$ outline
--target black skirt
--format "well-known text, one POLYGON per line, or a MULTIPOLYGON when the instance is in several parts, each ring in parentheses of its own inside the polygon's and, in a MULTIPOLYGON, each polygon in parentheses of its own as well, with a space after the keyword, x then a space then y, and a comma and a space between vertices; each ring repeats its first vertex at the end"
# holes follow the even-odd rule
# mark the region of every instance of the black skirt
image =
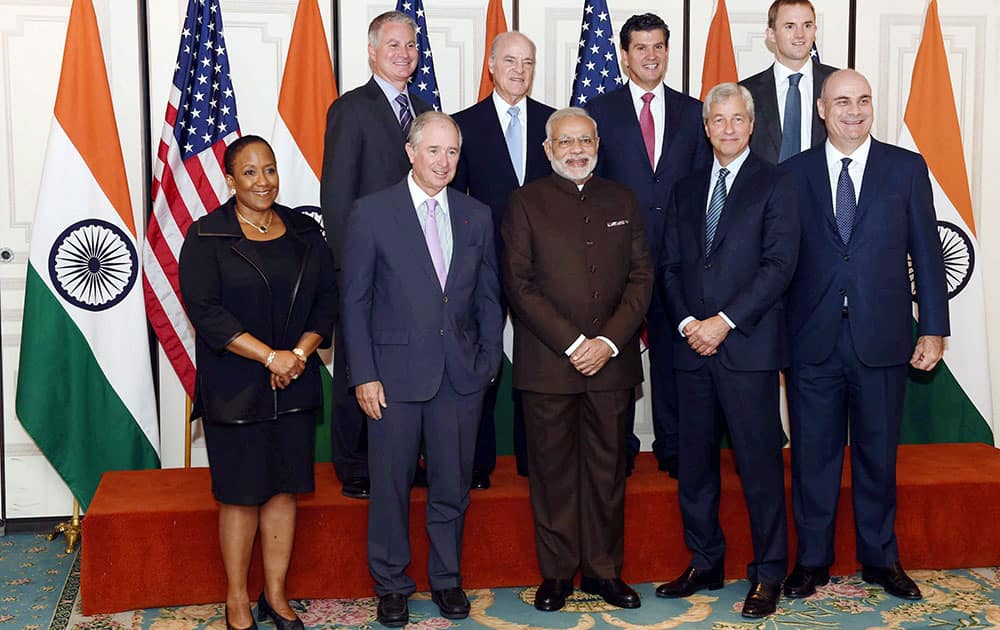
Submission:
POLYGON ((314 488, 314 455, 316 410, 278 415, 278 419, 244 424, 204 423, 204 428, 214 496, 221 503, 239 505, 261 505, 277 494, 313 492, 314 488))

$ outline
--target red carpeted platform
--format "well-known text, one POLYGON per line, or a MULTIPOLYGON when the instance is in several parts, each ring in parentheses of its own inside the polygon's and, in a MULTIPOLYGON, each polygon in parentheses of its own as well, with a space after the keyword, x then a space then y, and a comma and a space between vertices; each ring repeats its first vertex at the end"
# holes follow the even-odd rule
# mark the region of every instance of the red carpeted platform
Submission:
MULTIPOLYGON (((207 469, 108 472, 103 478, 83 523, 81 583, 83 614, 223 601, 225 585, 217 538, 217 511, 207 469)), ((898 467, 898 534, 903 564, 909 569, 1000 566, 1000 451, 983 444, 901 446, 898 467)), ((287 584, 290 598, 359 597, 373 594, 366 563, 367 502, 342 498, 330 464, 318 465, 316 493, 301 497, 297 538, 287 584)), ((466 588, 537 584, 538 580, 527 480, 515 476, 512 457, 500 458, 490 491, 474 492, 466 522, 462 572, 466 588)), ((643 454, 627 487, 625 580, 632 582, 662 581, 680 574, 690 558, 684 545, 675 481, 658 471, 651 454, 643 454)), ((721 513, 728 544, 726 577, 742 578, 751 555, 747 517, 730 454, 724 451, 721 513)), ((838 516, 835 575, 856 571, 849 484, 846 470, 838 516)), ((411 533, 413 560, 410 571, 421 589, 426 589, 427 538, 422 528, 426 491, 412 492, 411 533)), ((251 598, 261 589, 262 580, 258 548, 251 573, 251 598)))

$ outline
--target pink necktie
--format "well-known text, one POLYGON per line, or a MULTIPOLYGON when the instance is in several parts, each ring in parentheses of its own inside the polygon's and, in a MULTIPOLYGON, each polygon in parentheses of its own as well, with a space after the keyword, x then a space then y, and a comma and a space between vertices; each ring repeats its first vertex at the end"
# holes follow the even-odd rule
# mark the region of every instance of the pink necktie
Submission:
POLYGON ((425 203, 427 212, 424 231, 425 235, 425 239, 432 261, 434 267, 438 277, 442 290, 445 288, 447 275, 445 267, 444 258, 439 236, 436 217, 437 201, 429 197, 425 203))
POLYGON ((641 97, 644 103, 640 113, 639 120, 641 130, 651 168, 655 169, 655 134, 654 123, 650 107, 650 102, 654 97, 654 93, 648 92, 641 97))

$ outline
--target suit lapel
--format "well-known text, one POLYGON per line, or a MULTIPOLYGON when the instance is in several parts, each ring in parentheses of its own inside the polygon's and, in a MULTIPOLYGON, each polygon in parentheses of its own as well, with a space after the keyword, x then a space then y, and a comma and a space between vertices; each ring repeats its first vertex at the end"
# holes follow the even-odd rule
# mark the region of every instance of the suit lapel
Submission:
MULTIPOLYGON (((624 121, 624 130, 626 134, 625 143, 633 148, 637 157, 652 175, 653 170, 649 163, 649 159, 639 122, 632 103, 630 89, 627 84, 611 93, 616 96, 614 102, 617 110, 617 118, 624 121)), ((667 134, 665 129, 664 137, 666 140, 667 134)))
POLYGON ((662 104, 664 108, 664 125, 663 136, 661 146, 661 154, 655 170, 658 173, 666 167, 668 153, 671 141, 679 132, 679 128, 681 119, 681 107, 675 102, 672 94, 667 86, 664 85, 664 98, 662 104))
MULTIPOLYGON (((496 156, 497 162, 495 163, 498 169, 504 171, 504 175, 508 180, 509 185, 515 188, 519 185, 514 170, 512 160, 507 146, 503 128, 497 115, 496 109, 491 95, 477 105, 477 114, 480 120, 480 128, 487 132, 481 137, 474 138, 475 143, 483 143, 483 154, 496 156)), ((469 138, 463 138, 463 142, 474 139, 469 138)), ((529 115, 529 125, 531 119, 529 115)))
POLYGON ((408 187, 408 183, 405 179, 397 185, 396 204, 396 221, 399 228, 398 232, 406 246, 411 248, 414 260, 419 261, 419 265, 436 287, 440 290, 440 285, 426 242, 408 187))
POLYGON ((467 245, 470 240, 469 236, 470 228, 467 210, 461 198, 461 194, 449 188, 446 191, 448 201, 452 235, 452 255, 449 263, 446 284, 446 289, 452 288, 455 279, 467 261, 465 254, 467 245))
POLYGON ((839 231, 836 224, 831 187, 829 176, 829 168, 826 157, 825 145, 820 145, 810 150, 807 180, 813 194, 813 198, 818 201, 818 210, 821 214, 829 232, 840 243, 839 231))
POLYGON ((878 193, 876 186, 865 184, 871 182, 885 182, 887 167, 887 160, 881 159, 884 146, 872 137, 869 153, 862 178, 862 184, 859 192, 857 210, 854 223, 854 227, 858 226, 878 193))
POLYGON ((775 157, 780 153, 781 138, 780 115, 777 99, 777 94, 775 83, 774 66, 772 65, 769 71, 765 74, 763 79, 766 83, 759 92, 761 96, 759 102, 755 104, 757 110, 756 121, 764 124, 763 133, 773 148, 775 157))
MULTIPOLYGON (((753 178, 760 167, 755 156, 751 153, 747 157, 734 179, 726 198, 713 241, 712 250, 716 251, 724 239, 729 229, 745 206, 741 198, 748 184, 753 178)), ((715 185, 714 181, 711 185, 715 185)))
POLYGON ((541 146, 545 139, 545 128, 546 118, 541 105, 529 98, 526 99, 528 116, 527 121, 527 131, 525 139, 527 143, 525 171, 525 183, 546 175, 550 170, 549 162, 541 146))
POLYGON ((823 83, 828 75, 820 64, 813 62, 813 103, 811 104, 812 114, 811 146, 815 146, 823 142, 826 138, 826 133, 824 121, 819 116, 815 102, 821 92, 823 83))
POLYGON ((370 112, 379 119, 378 127, 389 130, 394 128, 399 130, 398 136, 402 140, 400 143, 400 152, 404 151, 402 148, 405 142, 396 112, 386 98, 385 94, 376 82, 373 76, 366 85, 365 92, 368 99, 371 103, 370 112))
POLYGON ((686 196, 692 204, 688 221, 694 233, 694 239, 698 244, 698 248, 702 261, 705 258, 706 223, 708 199, 711 187, 715 185, 711 180, 711 169, 700 171, 692 176, 691 180, 701 184, 693 194, 686 196))

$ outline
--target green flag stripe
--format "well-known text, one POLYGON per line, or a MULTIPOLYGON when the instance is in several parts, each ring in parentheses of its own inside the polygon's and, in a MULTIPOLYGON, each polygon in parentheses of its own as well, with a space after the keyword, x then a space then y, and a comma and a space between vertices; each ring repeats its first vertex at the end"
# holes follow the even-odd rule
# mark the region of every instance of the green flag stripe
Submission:
MULTIPOLYGON (((16 412, 25 429, 68 486, 83 508, 88 507, 103 472, 107 470, 122 470, 159 467, 158 456, 127 408, 109 383, 83 335, 33 267, 28 265, 16 403, 16 412)), ((130 351, 125 346, 111 351, 130 351)))

